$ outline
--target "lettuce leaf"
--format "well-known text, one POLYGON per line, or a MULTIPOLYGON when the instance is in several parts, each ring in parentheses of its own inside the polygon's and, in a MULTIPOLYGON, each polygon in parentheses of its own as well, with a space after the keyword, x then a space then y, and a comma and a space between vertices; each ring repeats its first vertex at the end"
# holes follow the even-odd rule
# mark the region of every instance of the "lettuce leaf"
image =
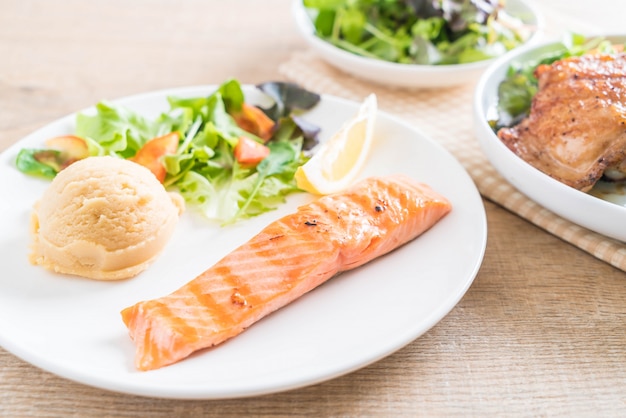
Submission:
POLYGON ((59 171, 61 164, 57 161, 60 157, 60 152, 55 150, 37 149, 25 149, 20 150, 16 159, 16 167, 22 172, 31 175, 50 179, 54 178, 59 171), (48 156, 43 163, 37 156, 43 153, 48 156))
POLYGON ((115 105, 106 101, 102 101, 95 106, 97 114, 91 115, 81 113, 77 114, 75 134, 80 137, 91 139, 101 147, 109 154, 116 154, 124 158, 128 158, 132 156, 150 139, 172 131, 173 120, 165 117, 152 121, 127 108, 115 105))

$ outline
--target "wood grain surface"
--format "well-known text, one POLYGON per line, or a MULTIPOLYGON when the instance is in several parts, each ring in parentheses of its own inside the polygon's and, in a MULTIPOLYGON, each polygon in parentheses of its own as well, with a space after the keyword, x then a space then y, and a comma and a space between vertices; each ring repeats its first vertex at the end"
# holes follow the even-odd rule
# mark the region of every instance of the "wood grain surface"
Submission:
MULTIPOLYGON (((485 261, 472 287, 452 312, 426 334, 398 352, 364 369, 311 387, 260 397, 214 401, 185 401, 145 398, 110 392, 78 384, 38 369, 0 348, 0 416, 6 417, 265 416, 618 416, 626 414, 626 275, 495 205, 485 201, 489 231, 485 261)), ((288 0, 178 0, 90 1, 0 0, 0 150, 4 150, 27 134, 57 118, 89 106, 100 100, 171 87, 218 83, 231 76, 247 84, 281 78, 277 67, 293 53, 306 48, 291 20, 288 0)), ((621 0, 596 1, 593 12, 561 0, 542 3, 550 11, 590 20, 608 18, 615 29, 626 8, 621 0)))

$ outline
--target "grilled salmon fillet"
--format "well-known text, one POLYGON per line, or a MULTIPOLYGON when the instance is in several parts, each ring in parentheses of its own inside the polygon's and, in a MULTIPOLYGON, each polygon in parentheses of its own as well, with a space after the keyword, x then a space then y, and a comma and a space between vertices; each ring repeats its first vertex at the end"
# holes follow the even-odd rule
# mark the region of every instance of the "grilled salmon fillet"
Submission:
POLYGON ((358 267, 412 240, 430 228, 452 209, 449 201, 426 185, 417 182, 402 174, 380 178, 369 178, 342 193, 323 197, 272 223, 251 239, 184 286, 167 296, 138 303, 121 311, 122 318, 136 347, 135 365, 140 370, 156 369, 181 360, 197 350, 216 345, 239 334, 254 323, 274 311, 286 305, 341 272, 358 267))
POLYGON ((607 170, 626 171, 626 101, 626 53, 612 55, 604 54, 590 54, 564 59, 549 65, 540 65, 535 72, 538 82, 538 91, 533 100, 529 116, 516 126, 499 130, 498 135, 505 145, 523 159, 538 169, 563 183, 582 191, 589 191, 607 170))

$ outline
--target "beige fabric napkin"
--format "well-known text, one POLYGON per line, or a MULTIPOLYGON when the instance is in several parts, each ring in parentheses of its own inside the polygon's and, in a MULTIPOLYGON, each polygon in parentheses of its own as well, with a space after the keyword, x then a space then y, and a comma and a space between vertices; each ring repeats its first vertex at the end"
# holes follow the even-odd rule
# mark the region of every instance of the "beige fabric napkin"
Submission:
POLYGON ((316 92, 334 95, 361 102, 370 92, 377 94, 380 109, 400 117, 431 138, 439 142, 451 152, 467 170, 483 196, 551 233, 621 270, 626 271, 626 244, 608 238, 578 226, 547 210, 522 194, 499 175, 483 153, 473 131, 472 104, 474 85, 467 85, 447 89, 417 90, 390 88, 356 79, 328 65, 312 51, 297 52, 279 68, 282 75, 304 87, 316 92))

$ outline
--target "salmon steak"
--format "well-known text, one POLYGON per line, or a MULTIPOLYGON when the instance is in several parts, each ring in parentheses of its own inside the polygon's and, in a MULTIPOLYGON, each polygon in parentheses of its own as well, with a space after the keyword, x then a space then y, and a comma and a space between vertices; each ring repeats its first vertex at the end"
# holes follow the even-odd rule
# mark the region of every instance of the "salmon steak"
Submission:
POLYGON ((450 201, 426 185, 403 175, 368 178, 341 193, 322 197, 313 202, 299 207, 297 211, 271 223, 255 236, 176 291, 160 298, 140 302, 123 310, 122 318, 136 347, 135 364, 138 370, 152 370, 174 363, 201 349, 217 345, 239 334, 256 322, 305 294, 341 272, 356 268, 403 245, 425 232, 451 211, 450 201))

